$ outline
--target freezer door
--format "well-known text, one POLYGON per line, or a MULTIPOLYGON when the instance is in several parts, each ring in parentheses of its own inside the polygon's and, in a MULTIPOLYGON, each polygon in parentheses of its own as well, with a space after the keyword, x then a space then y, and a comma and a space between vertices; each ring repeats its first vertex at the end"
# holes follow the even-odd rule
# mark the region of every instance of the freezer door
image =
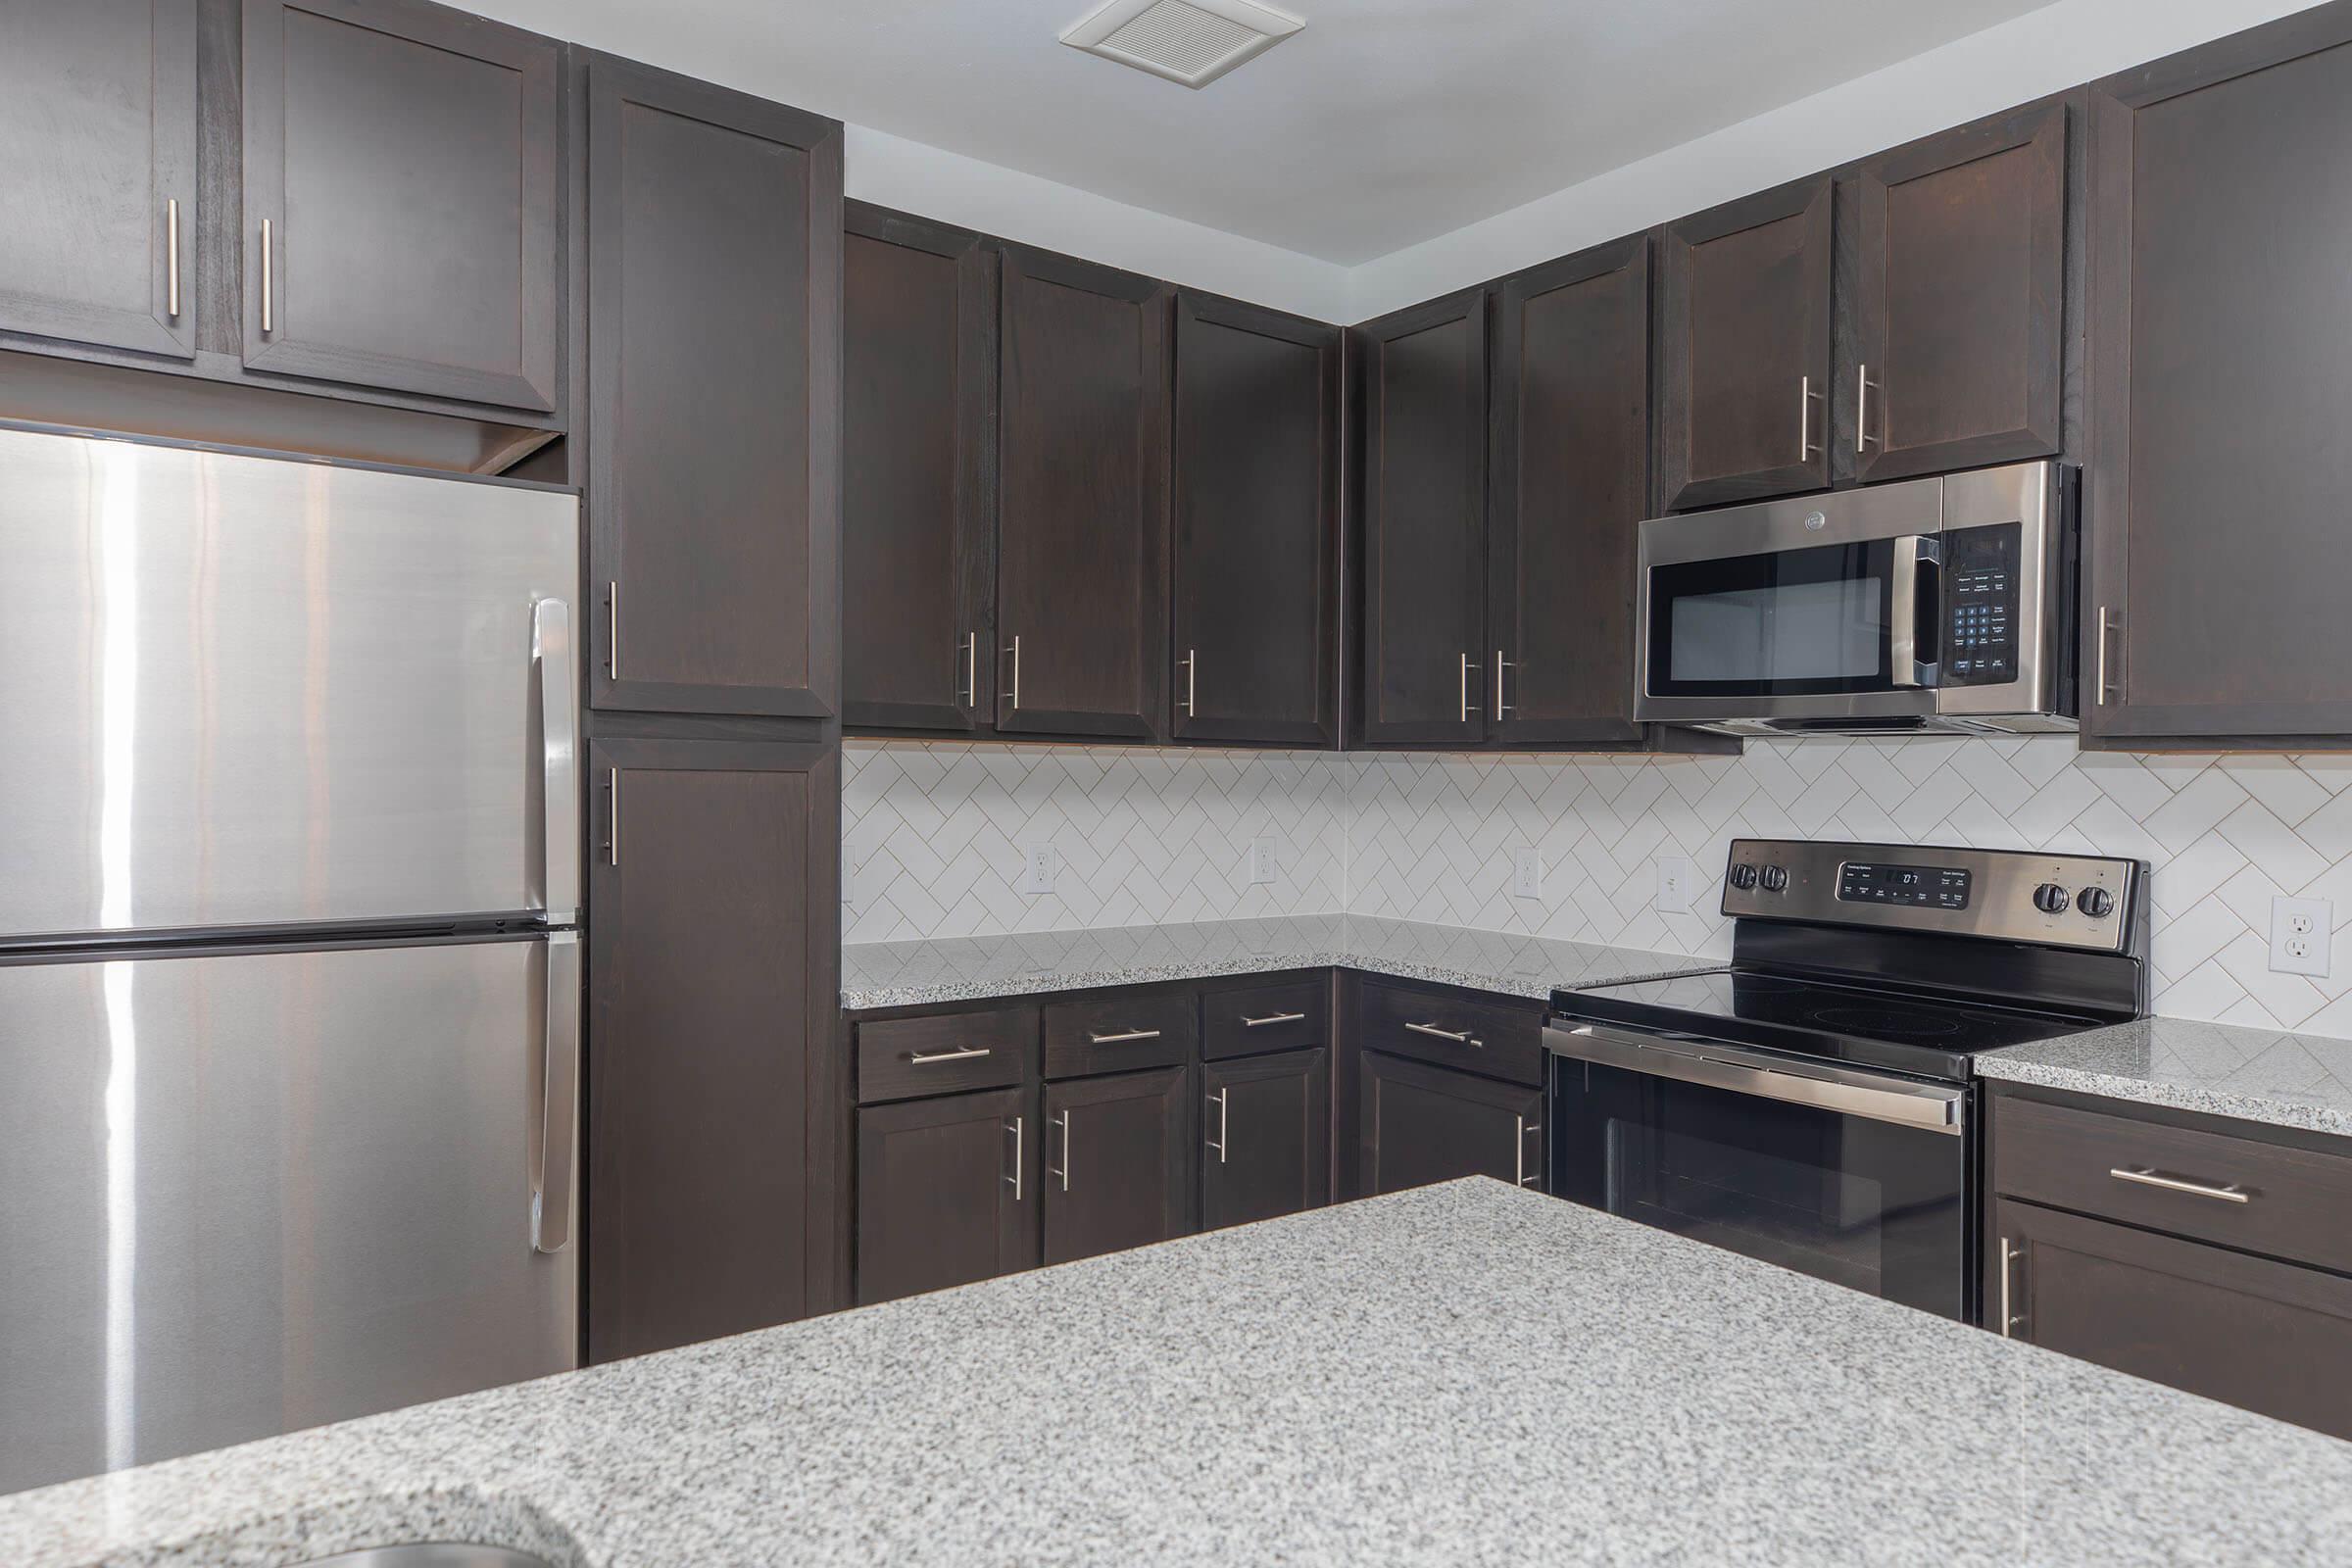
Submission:
POLYGON ((0 1494, 567 1369, 576 1364, 576 1249, 542 1251, 534 1241, 567 1237, 577 1122, 577 937, 0 964, 0 1494))
POLYGON ((564 924, 577 900, 574 672, 569 611, 577 574, 577 498, 562 492, 0 427, 0 709, 8 717, 0 769, 0 947, 31 939, 336 921, 373 923, 527 910, 564 924))

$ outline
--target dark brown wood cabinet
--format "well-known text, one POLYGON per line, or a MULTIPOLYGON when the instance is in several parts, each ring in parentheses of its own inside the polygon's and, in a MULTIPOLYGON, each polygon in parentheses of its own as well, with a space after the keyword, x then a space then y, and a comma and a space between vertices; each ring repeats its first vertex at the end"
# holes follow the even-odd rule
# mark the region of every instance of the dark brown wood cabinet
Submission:
POLYGON ((1043 1255, 1046 1263, 1058 1263, 1169 1239, 1192 1231, 1192 1070, 1179 1066, 1050 1083, 1044 1090, 1043 1255))
POLYGON ((1360 1196, 1373 1196, 1472 1175, 1485 1175, 1543 1191, 1545 1169, 1541 1088, 1507 1083, 1367 1050, 1360 1055, 1360 1196))
POLYGON ((1672 511, 1825 488, 1830 484, 1834 181, 1827 173, 1765 191, 1666 225, 1662 233, 1658 323, 1658 461, 1662 506, 1672 511))
POLYGON ((857 1303, 866 1304, 967 1283, 1033 1266, 1038 1262, 1041 1161, 1036 1089, 1015 1088, 863 1107, 857 1119, 857 1303))
POLYGON ((1644 234, 1592 249, 1511 276, 1496 289, 1486 647, 1481 694, 1498 742, 1639 745, 1643 731, 1633 720, 1637 531, 1649 507, 1649 238, 1644 234))
POLYGON ((1170 288, 1154 280, 1030 248, 1005 245, 1001 274, 998 613, 998 729, 1006 732, 1159 740, 1167 733, 1167 592, 1170 288))
POLYGON ((1171 734, 1182 739, 1325 746, 1336 745, 1340 538, 1340 329, 1244 303, 1186 290, 1176 305, 1171 616, 1174 649, 1171 734))
POLYGON ((32 2, 9 6, 0 57, 0 168, 6 168, 5 243, 0 243, 0 331, 183 359, 194 355, 197 314, 198 88, 197 0, 76 0, 70 4, 32 2))
POLYGON ((1486 737, 1486 661, 1487 292, 1473 288, 1353 327, 1361 422, 1362 664, 1358 734, 1365 745, 1398 742, 1477 743, 1486 737))
POLYGON ((562 46, 555 41, 419 0, 245 0, 243 16, 242 355, 246 369, 543 412, 557 407, 565 299, 559 219, 563 184, 562 46))
POLYGON ((1321 1046, 1264 1055, 1212 1061, 1204 1065, 1200 1150, 1202 1229, 1241 1224, 1321 1206, 1330 1200, 1330 1051, 1321 1046))
POLYGON ((844 266, 843 662, 845 723, 860 729, 971 733, 992 729, 997 668, 993 603, 996 542, 997 254, 991 243, 969 231, 852 201, 847 206, 844 266))
POLYGON ((2352 161, 2352 8, 2330 4, 2111 78, 2091 90, 2089 116, 2091 466, 2086 477, 2082 724, 2093 744, 2340 741, 2352 730, 2352 618, 2344 614, 2345 496, 2352 491, 2352 444, 2343 439, 2343 411, 2352 405, 2352 352, 2344 333, 2343 237, 2352 230, 2352 182, 2314 174, 2352 161))
POLYGON ((835 122, 627 62, 599 57, 589 67, 590 580, 599 603, 589 699, 601 709, 828 718, 838 710, 838 573, 842 130, 835 122))
POLYGON ((2066 320, 2066 190, 2068 116, 2064 102, 2045 102, 1922 141, 1862 163, 1854 177, 1857 217, 1849 309, 1851 330, 1834 398, 1840 476, 1869 481, 2044 457, 2060 452, 2066 320))
POLYGON ((597 806, 590 864, 587 1285, 589 1356, 601 1361, 789 1320, 807 1311, 812 1209, 830 1202, 810 1142, 835 1091, 825 1062, 838 1019, 837 939, 838 755, 829 747, 696 740, 602 739, 589 747, 597 806))

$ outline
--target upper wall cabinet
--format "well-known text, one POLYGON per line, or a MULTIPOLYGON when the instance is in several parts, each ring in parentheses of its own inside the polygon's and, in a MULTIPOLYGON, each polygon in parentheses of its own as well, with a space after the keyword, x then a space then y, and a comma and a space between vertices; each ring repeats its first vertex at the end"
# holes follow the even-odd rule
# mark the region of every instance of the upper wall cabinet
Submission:
POLYGON ((245 0, 243 48, 243 358, 246 368, 539 412, 555 409, 564 332, 559 214, 563 186, 560 44, 419 0, 245 0))
POLYGON ((0 167, 6 168, 5 242, 0 244, 0 330, 183 359, 194 353, 197 299, 195 268, 198 119, 196 0, 26 0, 5 7, 6 47, 0 50, 0 167))
POLYGON ((2092 462, 2084 490, 2089 575, 2084 598, 2082 728, 2102 742, 2252 740, 2267 745, 2352 733, 2352 617, 2344 614, 2347 495, 2352 495, 2352 446, 2343 429, 2352 390, 2345 239, 2352 228, 2352 7, 2325 6, 2107 80, 2092 91, 2089 114, 2092 462))
POLYGON ((1354 329, 1362 409, 1361 496, 1363 569, 1363 656, 1360 732, 1363 742, 1480 742, 1486 731, 1486 648, 1487 293, 1475 288, 1363 323, 1354 329))
POLYGON ((1154 280, 1044 252, 1006 245, 1002 270, 998 639, 1002 667, 996 725, 1003 731, 1157 740, 1166 736, 1170 289, 1154 280))
POLYGON ((633 64, 598 57, 589 69, 590 577, 603 606, 589 697, 597 707, 654 711, 829 717, 837 709, 842 137, 839 122, 633 64))
POLYGON ((1328 746, 1336 742, 1336 671, 1339 602, 1339 328, 1187 290, 1178 297, 1174 401, 1173 733, 1182 739, 1328 746))
POLYGON ((1658 448, 1663 506, 1677 510, 1823 488, 1830 483, 1834 181, 1824 174, 1751 196, 1665 226, 1658 333, 1658 448))
POLYGON ((1854 174, 1857 216, 1850 313, 1852 328, 1836 396, 1840 476, 1868 481, 2041 457, 2059 452, 2065 323, 2066 105, 2047 103, 1922 141, 1865 162, 1854 174))
POLYGON ((993 626, 997 362, 996 252, 972 232, 852 202, 847 208, 844 271, 843 549, 845 723, 861 728, 971 733, 990 729, 997 663, 993 626))
POLYGON ((1491 662, 1481 688, 1494 735, 1502 743, 1638 744, 1643 733, 1632 720, 1637 529, 1648 507, 1649 239, 1640 235, 1547 264, 1505 280, 1495 298, 1487 657, 1491 662))

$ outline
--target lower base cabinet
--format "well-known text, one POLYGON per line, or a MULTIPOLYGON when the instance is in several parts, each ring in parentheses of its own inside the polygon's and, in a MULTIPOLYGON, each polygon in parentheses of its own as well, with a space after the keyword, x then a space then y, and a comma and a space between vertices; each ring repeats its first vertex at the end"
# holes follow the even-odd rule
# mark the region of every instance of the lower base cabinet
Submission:
POLYGON ((1259 1057, 1211 1061, 1203 1065, 1201 1162, 1201 1226, 1206 1230, 1299 1212, 1328 1203, 1330 1196, 1330 1052, 1319 1047, 1259 1057))
POLYGON ((864 1107, 858 1112, 857 1299, 859 1305, 952 1287, 1034 1266, 1038 1260, 1039 1147, 1035 1090, 1006 1090, 864 1107))
POLYGON ((1545 1187, 1542 1090, 1367 1051, 1361 1055, 1361 1192, 1374 1196, 1472 1175, 1487 1175, 1538 1191, 1545 1187))
POLYGON ((1191 1232, 1191 1068, 1171 1068, 1049 1083, 1044 1092, 1043 1258, 1047 1264, 1060 1263, 1171 1239, 1191 1232))

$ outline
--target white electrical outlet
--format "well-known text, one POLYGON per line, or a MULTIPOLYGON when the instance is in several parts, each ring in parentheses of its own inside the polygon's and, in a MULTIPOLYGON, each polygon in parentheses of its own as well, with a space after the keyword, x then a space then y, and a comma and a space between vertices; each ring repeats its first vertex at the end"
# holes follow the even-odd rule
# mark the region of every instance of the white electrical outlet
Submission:
POLYGON ((1018 892, 1029 895, 1052 894, 1060 862, 1058 852, 1050 844, 1032 844, 1025 848, 1024 868, 1017 888, 1018 892))
POLYGON ((1542 899, 1543 860, 1538 850, 1532 847, 1522 847, 1513 852, 1513 897, 1528 899, 1542 899))
POLYGON ((1695 888, 1695 869, 1693 863, 1687 856, 1660 856, 1657 860, 1657 888, 1655 907, 1658 912, 1679 913, 1689 912, 1695 888))
POLYGON ((2328 900, 2273 897, 2269 965, 2272 971, 2325 977, 2329 973, 2332 904, 2328 900))
POLYGON ((1249 882, 1252 885, 1272 884, 1278 880, 1278 846, 1275 838, 1262 836, 1253 839, 1250 844, 1249 858, 1249 882))

